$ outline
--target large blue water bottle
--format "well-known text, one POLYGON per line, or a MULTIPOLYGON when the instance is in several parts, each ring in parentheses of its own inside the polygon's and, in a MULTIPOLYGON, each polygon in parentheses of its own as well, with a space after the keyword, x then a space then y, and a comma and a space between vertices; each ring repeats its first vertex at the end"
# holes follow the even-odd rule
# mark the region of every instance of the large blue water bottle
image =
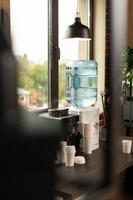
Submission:
POLYGON ((97 99, 97 80, 98 72, 97 74, 98 68, 98 67, 97 63, 93 60, 79 60, 75 61, 72 61, 66 64, 66 101, 74 106, 79 107, 87 107, 95 103, 97 99))

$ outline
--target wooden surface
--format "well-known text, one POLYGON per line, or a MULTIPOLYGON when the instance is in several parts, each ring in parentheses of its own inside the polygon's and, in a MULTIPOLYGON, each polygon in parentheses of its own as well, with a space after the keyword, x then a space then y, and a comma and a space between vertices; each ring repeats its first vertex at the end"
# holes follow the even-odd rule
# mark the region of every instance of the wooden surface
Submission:
MULTIPOLYGON (((85 157, 86 163, 82 165, 76 165, 73 167, 67 167, 64 165, 58 165, 56 168, 57 179, 55 191, 55 194, 59 196, 69 200, 74 199, 82 195, 86 192, 86 190, 82 188, 76 183, 76 179, 81 181, 83 180, 87 182, 91 181, 95 184, 103 178, 104 174, 104 167, 103 152, 104 146, 105 145, 101 144, 99 149, 94 151, 93 152, 92 154, 88 155, 84 155, 85 157)), ((130 154, 126 154, 122 153, 122 147, 121 149, 121 157, 120 162, 114 173, 114 175, 116 175, 122 172, 129 167, 133 165, 133 152, 130 154)), ((126 138, 130 138, 128 137, 124 137, 124 139, 126 138)))

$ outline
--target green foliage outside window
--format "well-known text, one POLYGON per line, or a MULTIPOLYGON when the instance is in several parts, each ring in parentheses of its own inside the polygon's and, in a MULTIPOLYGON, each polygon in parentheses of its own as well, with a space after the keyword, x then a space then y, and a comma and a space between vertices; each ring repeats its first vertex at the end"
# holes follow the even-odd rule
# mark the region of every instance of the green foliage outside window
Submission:
POLYGON ((122 80, 123 90, 126 91, 128 89, 132 90, 130 89, 132 89, 133 81, 133 47, 129 47, 125 48, 122 54, 122 80))
POLYGON ((46 62, 42 64, 35 64, 30 61, 29 60, 26 54, 22 55, 24 56, 17 56, 18 66, 18 87, 21 88, 22 88, 31 92, 34 92, 40 90, 43 92, 43 96, 42 97, 44 102, 47 102, 48 100, 48 67, 46 62))
MULTIPOLYGON (((47 62, 46 62, 42 64, 35 64, 31 61, 29 60, 27 55, 25 54, 22 56, 17 56, 18 66, 18 87, 21 88, 22 88, 30 92, 30 93, 38 91, 42 92, 43 95, 39 96, 38 97, 38 102, 40 102, 40 104, 44 102, 47 103, 48 101, 48 67, 47 62)), ((65 86, 66 80, 66 75, 65 77, 66 72, 66 68, 65 64, 60 64, 59 67, 59 98, 62 103, 65 99, 65 94, 66 84, 65 86)))

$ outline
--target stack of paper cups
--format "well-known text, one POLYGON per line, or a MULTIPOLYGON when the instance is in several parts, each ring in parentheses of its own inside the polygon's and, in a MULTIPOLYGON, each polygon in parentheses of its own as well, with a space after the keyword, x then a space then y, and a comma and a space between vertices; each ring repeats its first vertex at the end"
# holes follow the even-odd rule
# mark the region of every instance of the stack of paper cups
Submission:
MULTIPOLYGON (((87 137, 85 135, 87 131, 86 130, 86 126, 89 126, 85 124, 90 124, 91 127, 89 128, 92 129, 88 132, 91 133, 91 136, 88 137, 91 137, 92 143, 92 150, 98 149, 99 147, 99 109, 96 107, 89 107, 86 109, 80 110, 80 118, 81 130, 80 128, 83 137, 87 137)), ((89 129, 88 127, 87 129, 89 129)))
POLYGON ((92 146, 93 138, 92 129, 92 125, 87 123, 85 124, 84 125, 84 132, 83 141, 83 145, 84 153, 87 154, 91 154, 92 152, 92 146))
POLYGON ((85 144, 84 135, 84 123, 88 123, 88 115, 87 117, 88 110, 84 110, 80 111, 80 132, 82 136, 82 138, 80 142, 80 147, 84 150, 82 151, 86 151, 84 149, 85 144))
POLYGON ((66 162, 65 165, 68 166, 74 166, 74 161, 76 150, 75 151, 75 146, 73 145, 69 146, 65 146, 66 162))

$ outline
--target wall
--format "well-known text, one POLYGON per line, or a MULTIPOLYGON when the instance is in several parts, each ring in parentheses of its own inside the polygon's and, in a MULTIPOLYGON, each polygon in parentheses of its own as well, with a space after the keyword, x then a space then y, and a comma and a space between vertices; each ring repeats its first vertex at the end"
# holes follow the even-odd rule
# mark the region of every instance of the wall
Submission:
POLYGON ((133 0, 128 0, 128 46, 132 46, 133 48, 133 0))
MULTIPOLYGON (((81 22, 82 23, 87 26, 88 24, 88 18, 87 16, 88 12, 87 14, 88 10, 88 0, 79 0, 79 7, 81 22)), ((79 41, 79 50, 78 52, 79 60, 84 60, 88 59, 88 42, 86 41, 79 41)))
POLYGON ((9 7, 10 3, 9 5, 9 0, 0 0, 0 8, 1 8, 5 9, 9 11, 9 7))
MULTIPOLYGON (((9 42, 7 43, 11 45, 10 30, 10 18, 9 20, 10 14, 10 0, 0 0, 0 9, 1 9, 5 11, 4 14, 2 21, 3 29, 4 32, 7 40, 9 42)), ((0 16, 0 21, 1 19, 1 14, 0 16)))
POLYGON ((101 111, 102 109, 102 105, 100 93, 101 90, 104 90, 104 83, 105 65, 105 18, 106 4, 106 0, 94 0, 94 34, 93 38, 94 46, 94 60, 96 60, 98 64, 98 103, 97 103, 100 109, 101 111))

